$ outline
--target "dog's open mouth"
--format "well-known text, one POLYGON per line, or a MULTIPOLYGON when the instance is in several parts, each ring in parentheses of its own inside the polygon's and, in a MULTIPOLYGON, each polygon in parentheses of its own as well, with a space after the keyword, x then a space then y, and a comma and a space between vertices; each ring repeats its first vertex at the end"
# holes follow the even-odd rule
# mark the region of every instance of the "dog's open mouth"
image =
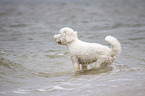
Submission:
POLYGON ((60 42, 57 43, 60 45, 62 45, 62 43, 60 42))

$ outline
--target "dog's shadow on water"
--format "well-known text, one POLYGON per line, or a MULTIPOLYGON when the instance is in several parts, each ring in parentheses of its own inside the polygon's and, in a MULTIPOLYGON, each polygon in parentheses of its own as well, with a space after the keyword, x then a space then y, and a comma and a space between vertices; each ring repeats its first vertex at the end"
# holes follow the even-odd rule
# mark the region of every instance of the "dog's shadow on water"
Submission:
POLYGON ((82 75, 94 75, 104 73, 111 72, 113 69, 113 67, 106 67, 102 68, 92 68, 85 71, 83 71, 75 73, 75 76, 82 75))

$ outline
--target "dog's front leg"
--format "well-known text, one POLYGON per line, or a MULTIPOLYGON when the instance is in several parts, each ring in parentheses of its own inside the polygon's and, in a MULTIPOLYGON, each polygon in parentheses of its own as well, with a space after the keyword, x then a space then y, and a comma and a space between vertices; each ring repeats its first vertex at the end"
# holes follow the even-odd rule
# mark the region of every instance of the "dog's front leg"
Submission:
POLYGON ((78 62, 78 58, 75 56, 71 56, 72 62, 73 62, 73 66, 75 73, 80 72, 80 64, 78 62))

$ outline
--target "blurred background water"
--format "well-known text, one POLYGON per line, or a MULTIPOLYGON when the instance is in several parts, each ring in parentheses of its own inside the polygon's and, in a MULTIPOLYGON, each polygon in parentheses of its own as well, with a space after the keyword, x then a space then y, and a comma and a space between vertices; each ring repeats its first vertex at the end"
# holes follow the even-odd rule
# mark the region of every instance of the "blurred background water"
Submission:
MULTIPOLYGON (((130 96, 145 96, 145 0, 0 0, 0 96, 69 96, 130 96), (79 32, 78 33, 79 39, 83 40, 83 41, 100 43, 105 45, 109 45, 104 41, 105 36, 111 35, 117 38, 120 42, 122 46, 122 52, 117 57, 115 61, 112 65, 112 69, 91 70, 78 75, 73 74, 73 67, 69 55, 67 48, 65 46, 61 46, 55 43, 53 39, 54 34, 57 34, 61 28, 66 26, 70 27, 79 32)), ((94 67, 90 64, 90 68, 94 67)))

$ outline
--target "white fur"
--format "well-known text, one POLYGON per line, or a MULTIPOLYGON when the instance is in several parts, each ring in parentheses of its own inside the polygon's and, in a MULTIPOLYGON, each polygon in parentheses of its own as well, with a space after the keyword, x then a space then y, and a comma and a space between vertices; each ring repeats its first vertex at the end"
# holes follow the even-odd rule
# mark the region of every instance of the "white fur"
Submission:
POLYGON ((78 39, 77 34, 77 32, 73 31, 73 29, 66 27, 60 30, 59 34, 55 35, 54 38, 57 43, 61 45, 66 45, 69 50, 73 64, 74 68, 75 73, 76 72, 80 71, 80 65, 82 65, 82 71, 87 70, 87 65, 91 63, 96 62, 96 67, 103 67, 108 66, 114 61, 115 57, 121 50, 121 46, 118 40, 115 38, 111 36, 107 36, 105 39, 105 41, 106 41, 110 44, 112 48, 110 48, 107 46, 102 45, 97 43, 90 43, 84 42, 78 39))

